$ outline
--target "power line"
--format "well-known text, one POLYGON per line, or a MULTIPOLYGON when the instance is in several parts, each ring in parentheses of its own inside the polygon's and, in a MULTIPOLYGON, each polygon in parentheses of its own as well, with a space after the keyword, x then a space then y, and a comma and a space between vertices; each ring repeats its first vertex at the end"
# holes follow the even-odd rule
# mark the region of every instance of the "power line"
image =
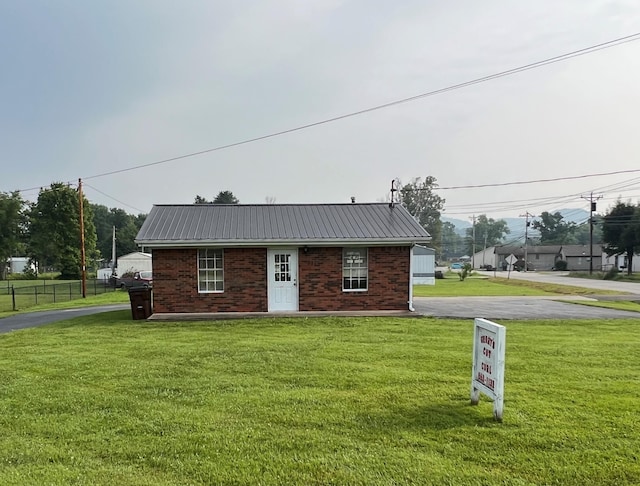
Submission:
POLYGON ((145 213, 145 211, 141 210, 140 209, 133 206, 113 197, 94 187, 84 182, 84 186, 89 187, 95 191, 119 203, 134 209, 140 213, 145 213))
MULTIPOLYGON (((248 139, 178 156, 138 165, 84 177, 83 180, 87 180, 107 176, 181 160, 252 143, 296 132, 384 109, 425 98, 442 94, 452 91, 530 70, 613 47, 623 44, 640 40, 640 31, 633 34, 556 56, 490 75, 412 96, 337 116, 288 129, 248 139)), ((459 188, 466 188, 472 186, 462 186, 459 188)))
POLYGON ((640 169, 628 169, 630 170, 615 171, 602 173, 598 173, 582 175, 533 180, 523 181, 516 181, 500 183, 485 184, 469 185, 457 186, 439 187, 438 189, 443 190, 466 189, 497 187, 538 183, 558 182, 559 181, 582 179, 588 178, 623 174, 640 172, 640 169))

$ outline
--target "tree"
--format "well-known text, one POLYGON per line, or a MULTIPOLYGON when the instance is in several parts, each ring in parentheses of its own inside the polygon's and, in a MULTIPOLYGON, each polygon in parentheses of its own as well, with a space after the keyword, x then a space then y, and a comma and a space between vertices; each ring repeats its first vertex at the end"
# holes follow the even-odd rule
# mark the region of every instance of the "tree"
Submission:
MULTIPOLYGON (((50 188, 41 190, 37 201, 30 211, 29 246, 28 251, 31 258, 39 263, 41 268, 51 267, 61 273, 60 277, 64 279, 72 279, 79 278, 81 274, 81 245, 79 215, 79 199, 77 191, 62 183, 53 183, 50 188)), ((91 207, 85 197, 83 201, 84 212, 85 246, 85 253, 87 261, 94 260, 98 255, 96 247, 96 234, 91 207)))
POLYGON ((220 191, 213 201, 213 204, 239 204, 239 200, 235 197, 231 191, 220 191))
POLYGON ((209 201, 205 198, 199 195, 195 195, 194 204, 239 204, 239 201, 234 195, 231 191, 225 190, 227 191, 220 191, 216 197, 211 201, 209 201))
POLYGON ((113 232, 113 228, 116 227, 116 257, 137 251, 138 246, 135 242, 135 238, 147 215, 141 214, 135 216, 127 213, 123 210, 118 208, 112 208, 110 209, 105 206, 91 204, 94 215, 94 220, 97 236, 97 246, 102 258, 111 259, 112 254, 113 232))
POLYGON ((633 257, 636 252, 640 251, 640 206, 635 206, 629 203, 623 203, 618 201, 614 207, 604 216, 602 226, 602 237, 605 244, 604 249, 609 256, 626 254, 627 258, 627 274, 631 275, 632 271, 633 257))
POLYGON ((22 251, 23 243, 22 233, 24 229, 25 217, 24 211, 25 203, 18 192, 8 193, 0 192, 0 280, 5 278, 6 268, 5 264, 9 257, 16 256, 22 251))
POLYGON ((443 221, 441 229, 441 251, 440 255, 442 260, 449 260, 453 257, 458 257, 463 255, 465 250, 465 243, 464 238, 457 233, 455 225, 448 221, 443 221))
POLYGON ((400 190, 400 194, 402 203, 409 213, 417 219, 421 226, 423 226, 432 237, 432 245, 435 249, 437 253, 441 253, 441 234, 442 230, 441 213, 444 206, 445 200, 435 193, 438 186, 435 176, 427 176, 424 181, 419 177, 415 178, 409 183, 403 186, 400 190))
POLYGON ((532 228, 540 232, 540 244, 544 245, 561 244, 573 244, 575 241, 574 235, 576 231, 576 223, 563 221, 563 217, 559 212, 551 213, 545 211, 541 214, 540 219, 532 222, 532 228))
POLYGON ((467 249, 470 255, 482 248, 494 246, 502 242, 505 235, 509 234, 510 230, 506 221, 502 219, 496 220, 489 218, 484 214, 477 216, 474 224, 475 228, 466 228, 467 240, 469 245, 467 249), (475 242, 473 238, 475 233, 475 242))
MULTIPOLYGON (((589 221, 576 226, 573 235, 574 244, 585 245, 590 245, 591 235, 589 225, 589 221)), ((593 244, 598 244, 602 242, 602 238, 601 219, 599 216, 593 215, 594 222, 593 229, 593 244)))

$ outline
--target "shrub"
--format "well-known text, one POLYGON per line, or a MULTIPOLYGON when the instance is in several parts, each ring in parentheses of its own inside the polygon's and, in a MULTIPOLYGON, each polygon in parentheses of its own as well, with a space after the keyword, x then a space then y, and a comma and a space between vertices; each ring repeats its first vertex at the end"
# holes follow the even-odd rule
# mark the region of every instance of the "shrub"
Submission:
POLYGON ((615 280, 617 277, 619 272, 615 265, 613 266, 604 274, 603 279, 606 280, 615 280))
POLYGON ((563 260, 557 260, 555 264, 554 269, 558 271, 566 271, 567 269, 567 261, 563 260))
POLYGON ((467 276, 471 273, 472 267, 470 263, 465 263, 460 273, 459 274, 460 281, 464 281, 467 276))

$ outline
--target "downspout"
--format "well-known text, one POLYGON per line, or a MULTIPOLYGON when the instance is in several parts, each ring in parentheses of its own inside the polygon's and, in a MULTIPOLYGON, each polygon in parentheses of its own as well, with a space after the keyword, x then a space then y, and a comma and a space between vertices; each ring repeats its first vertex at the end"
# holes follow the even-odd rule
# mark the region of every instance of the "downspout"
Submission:
POLYGON ((409 294, 408 307, 409 311, 414 312, 415 310, 413 306, 413 269, 414 265, 413 256, 413 249, 415 245, 414 243, 410 248, 409 276, 409 294))

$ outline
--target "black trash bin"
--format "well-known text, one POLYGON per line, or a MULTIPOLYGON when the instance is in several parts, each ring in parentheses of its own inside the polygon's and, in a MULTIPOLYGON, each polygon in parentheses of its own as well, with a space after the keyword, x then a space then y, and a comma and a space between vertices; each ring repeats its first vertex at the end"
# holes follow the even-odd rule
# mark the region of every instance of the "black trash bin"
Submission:
POLYGON ((139 320, 146 319, 152 315, 152 291, 150 288, 140 287, 134 287, 129 289, 129 293, 133 320, 139 320))

